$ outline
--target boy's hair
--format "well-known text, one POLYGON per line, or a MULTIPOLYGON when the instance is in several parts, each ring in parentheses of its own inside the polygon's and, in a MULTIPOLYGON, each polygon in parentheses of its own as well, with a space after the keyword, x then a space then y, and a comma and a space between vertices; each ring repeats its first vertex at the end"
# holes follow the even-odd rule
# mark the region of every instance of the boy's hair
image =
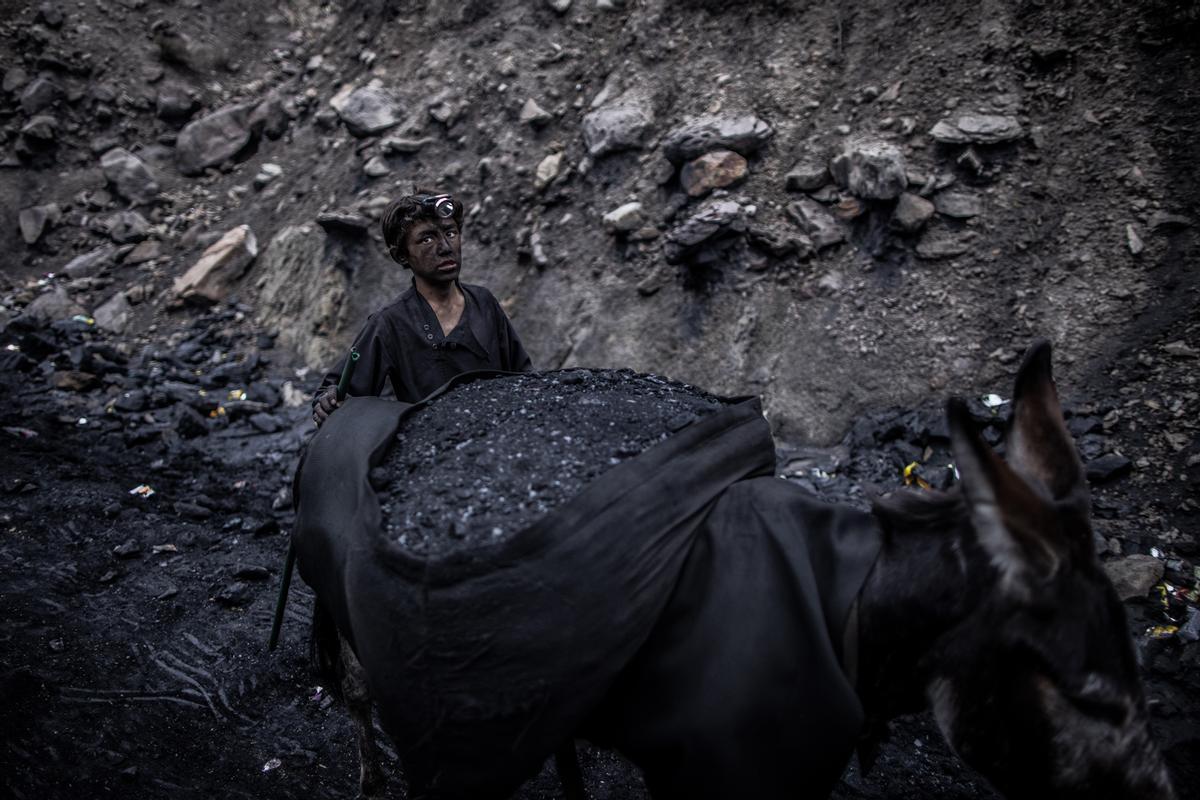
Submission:
MULTIPOLYGON (((404 266, 408 266, 405 244, 407 234, 412 225, 419 220, 441 221, 432 208, 420 205, 420 199, 440 194, 414 185, 412 194, 403 196, 392 201, 385 210, 381 219, 382 230, 386 247, 393 260, 404 266)), ((463 205, 455 200, 453 220, 461 233, 463 220, 463 205)))

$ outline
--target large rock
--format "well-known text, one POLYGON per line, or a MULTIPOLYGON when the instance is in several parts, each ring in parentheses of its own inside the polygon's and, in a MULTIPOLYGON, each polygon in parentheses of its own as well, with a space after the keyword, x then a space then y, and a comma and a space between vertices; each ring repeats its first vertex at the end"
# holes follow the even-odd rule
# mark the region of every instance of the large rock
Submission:
POLYGON ((1141 554, 1136 554, 1104 563, 1103 567, 1119 597, 1123 601, 1144 598, 1151 588, 1162 579, 1165 569, 1163 562, 1153 556, 1141 554))
POLYGON ((965 114, 955 118, 949 118, 939 121, 930 131, 930 136, 939 142, 949 144, 995 144, 1020 139, 1025 133, 1016 117, 1001 115, 965 114))
POLYGON ((690 197, 699 197, 716 188, 722 188, 733 184, 745 178, 748 172, 747 162, 744 157, 730 150, 713 150, 683 165, 680 178, 682 187, 690 197))
POLYGON ((97 326, 102 329, 117 334, 123 333, 128 324, 131 312, 131 306, 123 292, 117 292, 93 312, 93 317, 97 326))
POLYGON ((375 81, 366 86, 354 89, 344 89, 332 98, 330 103, 353 135, 360 137, 372 135, 393 127, 403 120, 394 95, 375 81))
POLYGON ((846 237, 845 231, 835 218, 819 202, 806 198, 789 204, 786 210, 789 215, 812 241, 817 251, 844 241, 846 237))
POLYGON ((253 136, 248 117, 256 104, 250 102, 226 107, 192 122, 183 128, 177 139, 177 161, 180 171, 188 175, 201 174, 206 168, 218 166, 233 158, 249 144, 253 136))
POLYGON ((667 233, 664 248, 664 254, 669 262, 678 262, 697 250, 707 242, 745 229, 745 222, 741 206, 736 202, 729 200, 718 200, 706 204, 690 217, 667 233))
POLYGON ((62 215, 60 207, 55 203, 51 203, 20 210, 18 217, 18 224, 24 241, 28 244, 35 244, 49 226, 53 226, 61 220, 62 215))
POLYGON ((846 141, 841 152, 830 161, 830 172, 839 185, 858 197, 866 199, 890 199, 898 197, 907 187, 906 167, 903 155, 896 146, 883 141, 864 138, 857 138, 846 141))
POLYGON ((691 119, 669 132, 663 142, 664 152, 670 160, 677 163, 694 159, 710 151, 720 149, 733 150, 744 156, 749 156, 758 150, 774 133, 771 127, 758 116, 749 115, 710 115, 691 119))
POLYGON ((105 152, 101 159, 101 166, 104 176, 118 195, 136 204, 152 203, 159 191, 159 185, 149 167, 138 157, 121 147, 116 147, 105 152))
POLYGON ((593 158, 621 150, 642 148, 646 134, 653 123, 653 110, 648 98, 638 93, 628 93, 610 104, 588 113, 583 119, 582 126, 585 143, 589 154, 593 158))
POLYGON ((252 263, 257 254, 257 240, 248 225, 241 225, 232 229, 204 252, 199 260, 182 276, 175 280, 174 291, 180 299, 213 303, 223 300, 252 263))

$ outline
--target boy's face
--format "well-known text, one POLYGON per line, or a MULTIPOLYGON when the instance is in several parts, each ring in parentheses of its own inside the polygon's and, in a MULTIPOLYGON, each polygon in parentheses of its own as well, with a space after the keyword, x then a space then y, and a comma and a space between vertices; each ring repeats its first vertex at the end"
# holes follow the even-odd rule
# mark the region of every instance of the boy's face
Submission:
POLYGON ((461 267, 461 242, 458 225, 453 219, 434 220, 422 219, 415 222, 406 234, 405 243, 409 264, 415 277, 433 284, 452 282, 458 278, 461 267))

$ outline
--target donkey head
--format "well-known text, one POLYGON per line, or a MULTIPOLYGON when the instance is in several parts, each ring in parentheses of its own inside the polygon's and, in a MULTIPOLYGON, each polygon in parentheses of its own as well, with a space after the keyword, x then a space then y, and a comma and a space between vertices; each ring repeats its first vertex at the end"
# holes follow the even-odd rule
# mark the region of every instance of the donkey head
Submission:
POLYGON ((1051 373, 1049 344, 1041 341, 1028 352, 1017 377, 1006 464, 976 434, 964 403, 952 400, 948 408, 953 449, 972 532, 963 546, 968 580, 980 598, 973 611, 938 639, 926 665, 927 690, 937 721, 952 747, 1010 798, 1174 798, 1165 767, 1151 736, 1123 608, 1095 556, 1085 473, 1065 425, 1051 373))

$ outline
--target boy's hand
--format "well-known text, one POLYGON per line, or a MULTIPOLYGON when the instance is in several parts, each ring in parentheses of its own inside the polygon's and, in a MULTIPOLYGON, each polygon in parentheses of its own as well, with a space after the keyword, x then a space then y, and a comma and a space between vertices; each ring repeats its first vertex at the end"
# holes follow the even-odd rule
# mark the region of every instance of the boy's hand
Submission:
POLYGON ((331 413, 339 407, 339 403, 337 399, 335 390, 330 389, 323 393, 318 399, 313 415, 313 420, 319 428, 326 420, 331 413))

